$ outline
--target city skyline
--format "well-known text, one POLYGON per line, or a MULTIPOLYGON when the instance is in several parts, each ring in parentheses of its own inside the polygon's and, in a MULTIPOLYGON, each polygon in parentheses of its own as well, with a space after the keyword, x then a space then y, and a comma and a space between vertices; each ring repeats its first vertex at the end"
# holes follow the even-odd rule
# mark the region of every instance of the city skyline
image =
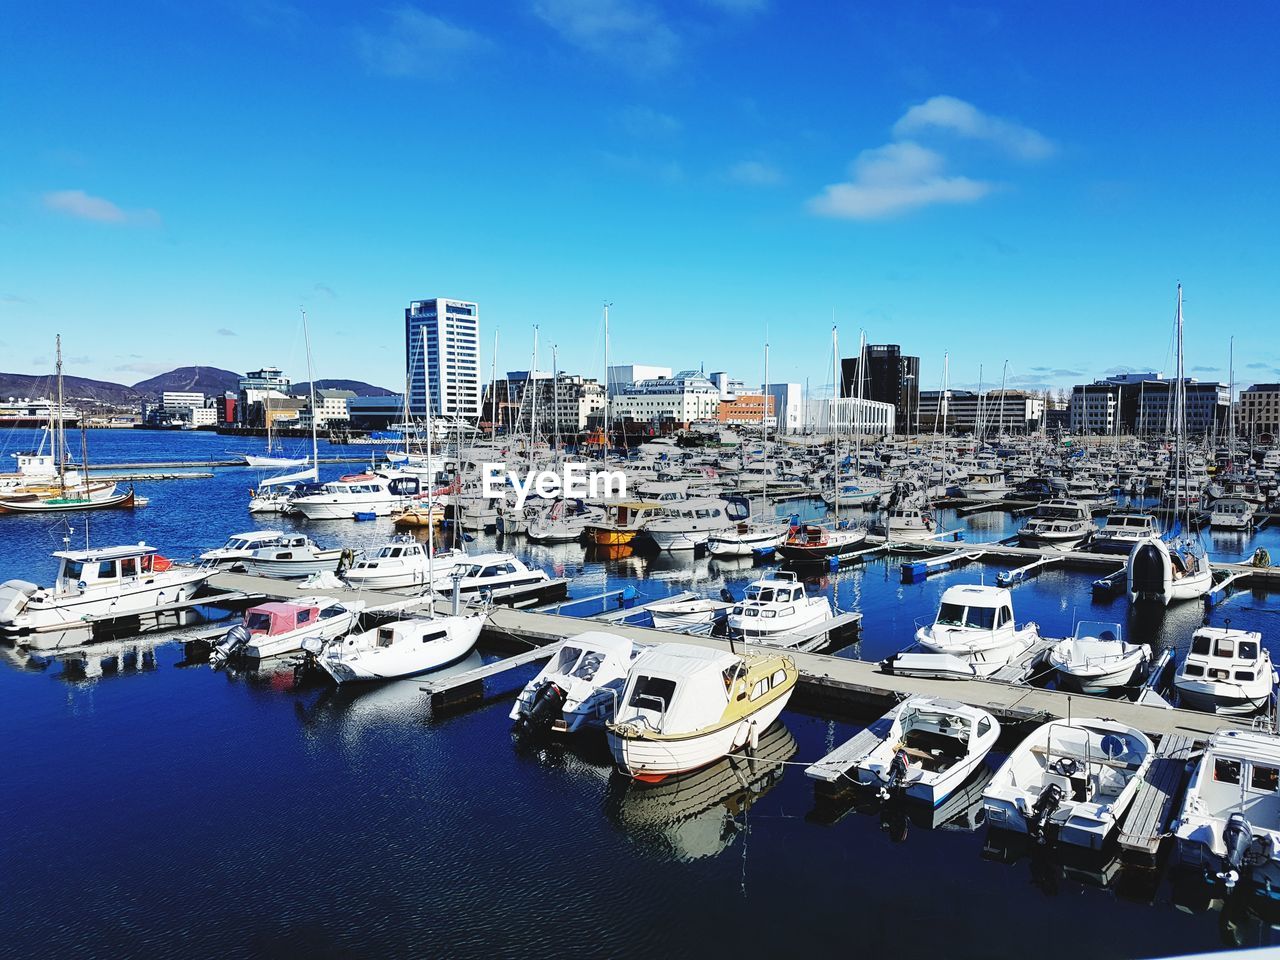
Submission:
POLYGON ((770 341, 770 382, 830 383, 832 318, 839 326, 842 358, 856 355, 859 334, 921 356, 921 388, 940 386, 945 350, 954 388, 997 382, 1008 359, 1010 387, 1056 390, 1125 370, 1171 370, 1174 283, 1186 285, 1188 374, 1226 381, 1228 336, 1235 334, 1238 385, 1280 379, 1280 353, 1264 335, 1274 318, 1277 204, 1271 171, 1277 138, 1268 92, 1279 78, 1265 39, 1277 14, 1265 6, 1225 12, 1176 3, 1158 18, 1098 3, 1061 12, 1005 5, 833 10, 803 17, 763 0, 661 6, 622 0, 540 0, 483 7, 442 3, 358 11, 249 1, 224 7, 99 9, 53 4, 11 11, 0 97, 12 135, 0 148, 0 345, 9 373, 52 369, 52 332, 63 331, 69 373, 126 383, 178 366, 303 365, 296 309, 308 308, 318 377, 349 377, 392 387, 401 381, 403 304, 444 293, 482 304, 481 381, 491 372, 493 331, 500 331, 497 372, 530 367, 534 324, 540 327, 540 367, 558 345, 560 368, 599 378, 604 365, 600 304, 612 300, 609 361, 726 371, 758 384, 770 341), (48 71, 48 62, 76 62, 76 71, 48 71))

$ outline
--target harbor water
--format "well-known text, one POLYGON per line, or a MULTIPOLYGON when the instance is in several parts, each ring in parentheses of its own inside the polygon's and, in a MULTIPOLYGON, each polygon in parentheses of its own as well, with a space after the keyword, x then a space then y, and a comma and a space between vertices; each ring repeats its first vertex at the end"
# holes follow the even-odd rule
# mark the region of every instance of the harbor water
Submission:
MULTIPOLYGON (((992 834, 966 809, 947 810, 947 822, 883 823, 879 810, 834 808, 818 801, 804 769, 872 718, 787 712, 756 753, 659 786, 631 785, 612 773, 603 739, 532 744, 513 741, 507 715, 514 692, 537 666, 503 677, 479 707, 436 718, 414 679, 340 693, 320 683, 296 685, 291 667, 218 672, 176 643, 140 642, 64 658, 41 658, 0 646, 0 698, 7 724, 0 748, 0 929, 0 956, 267 957, 563 955, 673 957, 818 951, 904 957, 1144 957, 1280 942, 1267 917, 1238 908, 1208 909, 1207 892, 1108 856, 1083 860, 992 834)), ((146 541, 172 559, 187 559, 238 532, 261 528, 302 529, 324 546, 374 547, 393 532, 389 523, 249 517, 245 507, 254 472, 219 468, 212 478, 138 483, 149 504, 132 511, 0 517, 0 578, 50 582, 54 549, 146 541)), ((842 609, 863 613, 861 640, 840 653, 873 661, 907 646, 949 584, 993 581, 998 568, 976 564, 905 585, 893 558, 877 559, 809 581, 842 609)), ((693 557, 594 558, 579 544, 542 547, 509 537, 500 546, 571 581, 571 597, 631 585, 645 601, 683 590, 740 593, 761 568, 693 557)), ((1045 636, 1067 636, 1078 619, 1116 619, 1134 640, 1184 650, 1206 611, 1195 602, 1132 618, 1126 599, 1092 600, 1092 573, 1051 568, 1013 589, 1016 618, 1036 621, 1045 636)), ((93 460, 113 463, 217 460, 253 446, 202 432, 100 431, 89 436, 93 460)), ((1280 596, 1244 590, 1208 613, 1210 623, 1260 631, 1274 657, 1280 654, 1280 596)), ((943 523, 973 542, 1007 537, 1020 521, 998 511, 960 519, 944 511, 943 523)), ((1266 529, 1251 537, 1204 534, 1214 559, 1242 560, 1260 545, 1280 557, 1280 532, 1266 529)), ((18 431, 6 438, 5 459, 36 436, 18 431)), ((320 454, 367 456, 371 448, 330 448, 320 454)), ((494 535, 480 534, 468 549, 498 547, 494 535)), ((355 469, 327 465, 323 477, 355 469)))

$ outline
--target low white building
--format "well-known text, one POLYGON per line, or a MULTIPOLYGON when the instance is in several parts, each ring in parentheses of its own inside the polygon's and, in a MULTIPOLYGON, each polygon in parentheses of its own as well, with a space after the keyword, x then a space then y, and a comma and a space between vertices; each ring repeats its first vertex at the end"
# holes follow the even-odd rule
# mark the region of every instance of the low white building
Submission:
POLYGON ((781 433, 795 433, 803 429, 805 414, 802 385, 797 383, 771 383, 766 386, 766 391, 773 399, 773 407, 776 423, 776 430, 781 433))
POLYGON ((632 384, 626 392, 615 395, 611 402, 611 416, 614 421, 625 419, 643 422, 672 421, 683 423, 716 419, 721 397, 720 392, 712 382, 698 370, 681 371, 672 377, 641 380, 632 384))
POLYGON ((806 405, 806 412, 803 426, 806 431, 819 434, 829 434, 833 432, 841 435, 885 436, 894 434, 896 410, 893 404, 854 398, 824 398, 809 401, 806 405))
POLYGON ((640 382, 659 379, 670 379, 672 375, 672 368, 651 365, 627 364, 625 365, 610 365, 607 369, 607 389, 609 397, 631 392, 634 385, 640 382))

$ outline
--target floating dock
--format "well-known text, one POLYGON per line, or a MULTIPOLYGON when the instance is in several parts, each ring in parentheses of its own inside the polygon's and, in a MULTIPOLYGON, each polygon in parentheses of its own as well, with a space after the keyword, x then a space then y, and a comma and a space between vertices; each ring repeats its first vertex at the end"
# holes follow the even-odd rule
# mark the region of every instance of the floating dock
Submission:
POLYGON ((1129 855, 1154 864, 1161 842, 1168 834, 1178 798, 1182 795, 1187 765, 1194 751, 1203 745, 1203 739, 1177 733, 1169 733, 1164 735, 1125 816, 1118 838, 1119 845, 1129 855))

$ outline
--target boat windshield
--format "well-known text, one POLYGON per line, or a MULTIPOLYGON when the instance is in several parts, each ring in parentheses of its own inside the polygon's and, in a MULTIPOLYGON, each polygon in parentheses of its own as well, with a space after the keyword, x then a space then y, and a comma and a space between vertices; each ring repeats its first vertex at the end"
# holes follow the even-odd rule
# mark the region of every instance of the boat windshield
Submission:
POLYGON ((647 676, 638 677, 631 697, 628 702, 631 707, 654 710, 665 712, 670 705, 675 692, 675 681, 667 678, 647 676))
POLYGON ((1111 642, 1119 641, 1122 636, 1121 624, 1101 621, 1082 621, 1077 625, 1074 635, 1075 639, 1095 638, 1102 641, 1111 642))
POLYGON ((270 614, 263 612, 251 612, 247 615, 245 623, 246 627, 250 633, 269 633, 271 625, 271 618, 270 614))
POLYGON ((940 625, 949 626, 965 626, 965 606, 946 602, 941 604, 936 622, 940 625))

